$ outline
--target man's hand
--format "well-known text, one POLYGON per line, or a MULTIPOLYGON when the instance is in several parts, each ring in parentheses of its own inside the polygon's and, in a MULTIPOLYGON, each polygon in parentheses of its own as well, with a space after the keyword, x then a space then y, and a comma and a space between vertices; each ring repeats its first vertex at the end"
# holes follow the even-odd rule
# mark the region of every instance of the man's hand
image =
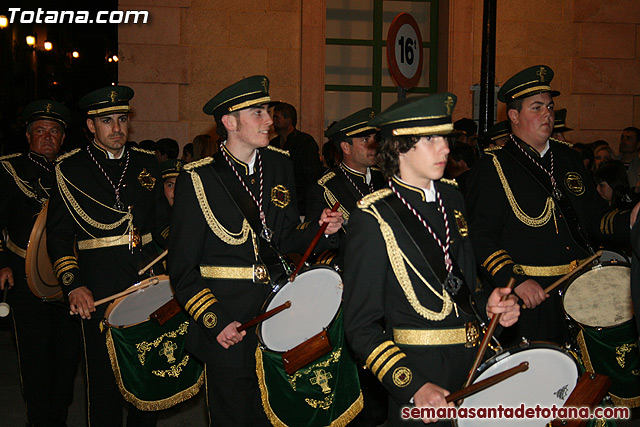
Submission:
POLYGON ((502 297, 511 293, 511 289, 505 287, 503 288, 497 288, 493 290, 488 300, 486 309, 488 317, 491 317, 499 313, 502 313, 499 323, 503 326, 506 327, 512 326, 518 320, 520 313, 520 307, 518 304, 518 299, 515 295, 511 295, 503 301, 500 301, 502 297))
MULTIPOLYGON (((417 391, 413 397, 414 401, 414 405, 418 408, 427 407, 431 407, 435 408, 448 406, 453 407, 454 406, 453 402, 447 403, 445 397, 449 395, 449 391, 431 383, 426 383, 417 391)), ((438 418, 423 418, 423 424, 437 422, 438 418)))
POLYGON ((335 233, 340 230, 344 222, 341 211, 332 212, 330 208, 325 208, 322 213, 319 221, 319 225, 322 226, 323 223, 328 223, 327 227, 325 230, 325 235, 330 235, 335 233))
POLYGON ((216 338, 218 342, 223 348, 227 349, 231 346, 240 342, 246 334, 246 331, 238 332, 237 328, 241 326, 241 322, 234 321, 228 325, 220 332, 216 338))
POLYGON ((75 314, 79 314, 82 319, 91 319, 91 313, 96 311, 94 303, 94 299, 91 291, 85 286, 78 288, 74 290, 69 294, 69 298, 70 310, 75 314))
POLYGON ((536 307, 549 297, 549 295, 545 294, 544 290, 537 281, 532 279, 528 279, 520 284, 515 289, 515 293, 521 298, 528 309, 532 309, 536 307))
POLYGON ((6 267, 1 269, 0 270, 0 290, 4 290, 6 285, 4 284, 7 283, 9 289, 14 286, 13 274, 11 269, 10 267, 6 267))

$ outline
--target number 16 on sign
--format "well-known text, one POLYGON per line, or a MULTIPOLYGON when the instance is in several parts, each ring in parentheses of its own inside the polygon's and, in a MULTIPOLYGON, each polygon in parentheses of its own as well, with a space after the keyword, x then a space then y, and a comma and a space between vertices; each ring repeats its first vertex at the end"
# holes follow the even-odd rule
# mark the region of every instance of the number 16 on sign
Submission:
POLYGON ((423 61, 423 54, 421 34, 417 23, 413 17, 406 13, 400 13, 394 19, 389 29, 387 40, 387 56, 390 73, 400 88, 405 90, 410 89, 416 86, 421 76, 423 61))

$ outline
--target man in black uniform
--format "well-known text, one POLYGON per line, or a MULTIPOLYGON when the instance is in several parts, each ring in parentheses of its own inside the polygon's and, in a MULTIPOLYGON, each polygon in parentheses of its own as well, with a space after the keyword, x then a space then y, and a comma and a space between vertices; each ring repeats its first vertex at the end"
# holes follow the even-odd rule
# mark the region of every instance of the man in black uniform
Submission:
POLYGON ((298 199, 297 205, 299 214, 305 217, 306 213, 306 194, 309 189, 322 173, 322 166, 319 155, 318 149, 318 145, 312 136, 297 129, 297 113, 295 108, 290 104, 282 102, 277 102, 273 110, 273 125, 274 129, 278 135, 270 141, 270 145, 288 151, 294 168, 294 177, 296 184, 296 192, 298 199))
MULTIPOLYGON (((375 116, 373 109, 365 108, 333 124, 326 130, 325 135, 341 154, 343 160, 339 165, 326 172, 310 189, 308 193, 307 210, 307 219, 319 218, 323 210, 334 205, 337 200, 340 204, 339 211, 342 213, 345 223, 340 233, 340 239, 344 236, 350 213, 355 210, 357 201, 376 190, 386 185, 385 181, 379 169, 374 167, 376 160, 376 146, 375 135, 376 129, 369 126, 368 121, 375 116)), ((323 254, 317 261, 324 263, 331 264, 335 256, 335 252, 323 254)))
POLYGON ((512 329, 513 335, 502 335, 504 342, 516 342, 523 336, 531 340, 552 341, 562 345, 567 339, 558 290, 545 294, 543 289, 574 268, 582 260, 593 254, 588 235, 614 235, 619 238, 629 239, 629 214, 615 211, 607 213, 607 206, 598 195, 580 157, 568 144, 550 138, 554 124, 554 97, 560 93, 549 88, 554 73, 549 67, 542 65, 528 68, 516 74, 503 85, 498 95, 499 100, 506 103, 512 133, 504 146, 489 151, 472 169, 466 194, 469 211, 471 237, 480 267, 492 286, 500 286, 512 276, 517 279, 515 292, 527 306, 517 327, 512 329))
MULTIPOLYGON (((178 178, 173 209, 169 268, 177 298, 191 317, 187 347, 195 356, 206 363, 208 402, 212 425, 233 426, 270 425, 262 408, 256 372, 255 354, 257 343, 255 328, 238 333, 237 327, 259 314, 272 286, 280 283, 287 271, 280 252, 303 252, 323 222, 328 222, 327 235, 335 234, 342 226, 342 215, 326 209, 319 220, 300 224, 297 213, 293 169, 285 151, 269 146, 268 131, 272 122, 267 109, 270 99, 268 91, 269 80, 264 76, 252 76, 235 83, 214 96, 203 108, 204 113, 214 116, 220 130, 226 130, 227 138, 216 155, 189 164, 178 178)), ((324 245, 337 244, 337 237, 322 238, 324 245)))
MULTIPOLYGON (((122 400, 108 356, 104 334, 99 330, 106 306, 96 308, 93 302, 124 290, 140 280, 137 273, 153 255, 152 238, 162 247, 167 232, 169 211, 158 169, 158 163, 153 152, 126 147, 129 121, 129 101, 133 96, 133 90, 125 86, 110 86, 89 93, 80 100, 79 105, 87 114, 87 125, 94 138, 87 146, 74 150, 58 159, 55 169, 58 191, 52 196, 47 224, 48 248, 56 274, 69 301, 71 310, 83 319, 82 325, 87 368, 89 425, 122 426, 122 400)), ((155 425, 155 412, 144 413, 129 406, 128 425, 155 425)))
POLYGON ((73 398, 73 386, 80 354, 80 328, 78 320, 71 318, 64 307, 41 301, 29 290, 25 277, 25 264, 26 250, 35 221, 55 186, 54 161, 65 138, 65 129, 71 118, 70 111, 63 105, 53 100, 37 100, 27 106, 23 113, 27 121, 26 135, 29 145, 28 155, 17 154, 0 157, 0 230, 7 231, 7 241, 0 240, 0 288, 13 287, 8 298, 12 310, 16 336, 23 396, 26 402, 28 426, 66 426, 67 412, 73 398))
MULTIPOLYGON (((399 101, 371 121, 370 125, 380 128, 381 143, 379 149, 380 166, 388 180, 389 188, 377 191, 361 200, 351 218, 346 241, 344 287, 345 330, 351 347, 389 392, 389 425, 404 425, 401 415, 401 407, 414 403, 416 407, 447 407, 445 396, 462 385, 471 366, 479 333, 468 297, 475 284, 475 264, 468 233, 462 196, 451 183, 439 181, 443 175, 449 151, 447 137, 453 130, 451 115, 456 99, 453 94, 445 93, 422 97, 414 97, 399 101)), ((513 296, 500 303, 500 298, 509 293, 509 289, 495 289, 481 308, 482 316, 503 312, 501 324, 508 327, 518 319, 519 309, 513 296)))

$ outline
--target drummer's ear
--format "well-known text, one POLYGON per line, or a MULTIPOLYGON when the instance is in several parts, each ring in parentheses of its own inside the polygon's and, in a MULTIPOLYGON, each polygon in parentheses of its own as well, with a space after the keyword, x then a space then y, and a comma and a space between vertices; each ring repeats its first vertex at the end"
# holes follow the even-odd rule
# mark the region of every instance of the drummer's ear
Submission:
POLYGON ((95 124, 92 118, 87 118, 86 120, 86 124, 91 133, 95 133, 95 124))

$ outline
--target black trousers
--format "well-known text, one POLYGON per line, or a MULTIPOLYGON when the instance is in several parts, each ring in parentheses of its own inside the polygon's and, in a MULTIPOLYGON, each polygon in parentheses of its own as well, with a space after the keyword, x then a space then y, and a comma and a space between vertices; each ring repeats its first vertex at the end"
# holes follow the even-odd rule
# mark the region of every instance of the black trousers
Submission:
POLYGON ((157 412, 147 411, 141 411, 125 401, 118 388, 107 351, 105 334, 99 330, 100 321, 92 316, 92 320, 83 320, 82 325, 87 377, 87 402, 89 427, 118 427, 123 425, 123 406, 126 402, 128 406, 127 426, 154 427, 157 421, 157 412))
MULTIPOLYGON (((80 325, 77 318, 73 318, 62 304, 58 305, 41 301, 29 291, 23 275, 14 273, 15 287, 9 291, 8 299, 11 309, 18 356, 23 396, 26 403, 28 426, 65 426, 69 407, 73 400, 73 388, 80 355, 80 325)), ((23 261, 21 272, 25 272, 23 261)))
POLYGON ((255 367, 249 368, 231 368, 217 367, 207 363, 206 373, 207 404, 209 412, 210 426, 221 427, 233 426, 238 427, 250 427, 271 426, 262 407, 261 398, 255 367))

